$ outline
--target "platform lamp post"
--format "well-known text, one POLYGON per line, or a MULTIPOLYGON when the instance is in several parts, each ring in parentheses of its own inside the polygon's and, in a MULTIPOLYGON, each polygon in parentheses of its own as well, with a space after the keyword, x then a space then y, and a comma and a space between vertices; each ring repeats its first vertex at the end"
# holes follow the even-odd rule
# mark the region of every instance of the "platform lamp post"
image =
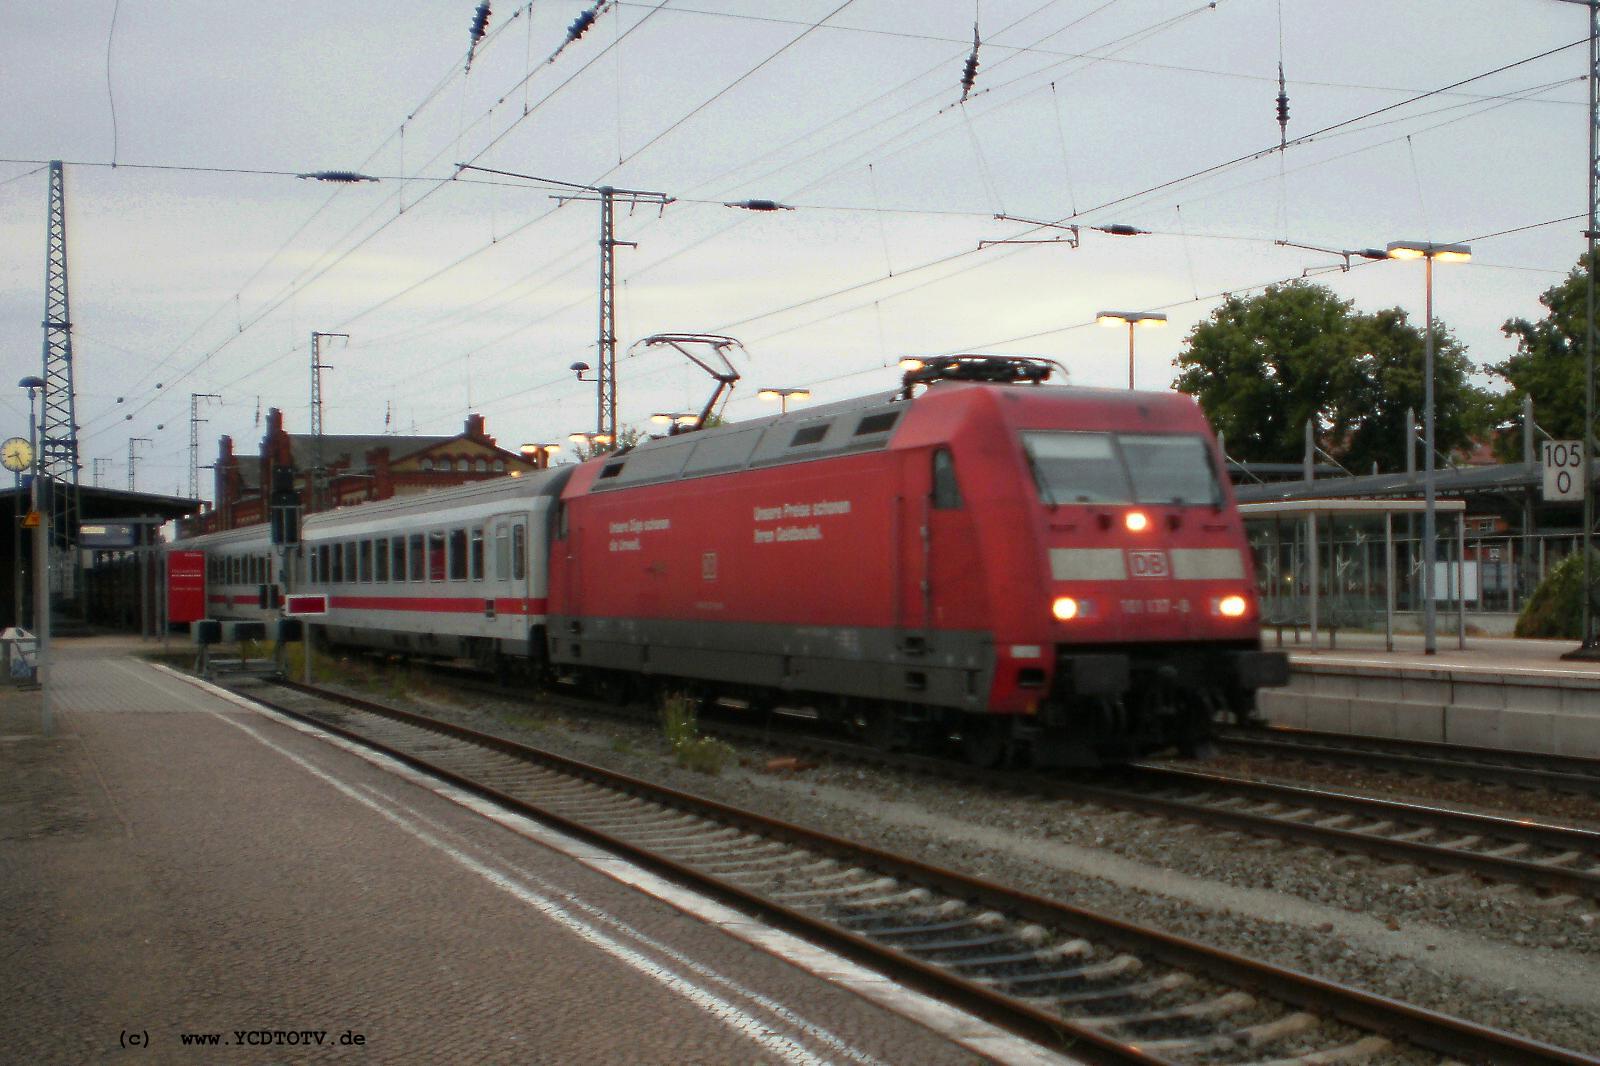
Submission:
POLYGON ((668 436, 675 435, 696 424, 698 420, 698 415, 687 412, 656 412, 651 417, 652 424, 668 426, 668 436))
MULTIPOLYGON (((38 471, 37 441, 36 397, 47 385, 39 376, 27 376, 18 381, 18 387, 27 390, 29 398, 28 445, 27 465, 30 471, 30 491, 34 492, 31 479, 38 471)), ((16 515, 18 520, 14 525, 14 578, 16 627, 22 628, 24 601, 20 544, 21 538, 20 515, 16 515)), ((16 480, 17 493, 14 502, 14 513, 20 508, 20 470, 16 480)), ((30 510, 37 510, 37 506, 30 504, 30 510)))
POLYGON ((1118 328, 1125 324, 1128 332, 1128 389, 1134 389, 1134 331, 1136 327, 1157 328, 1165 326, 1167 322, 1167 314, 1155 312, 1103 311, 1097 313, 1096 320, 1100 325, 1110 328, 1118 328))
POLYGON ((1433 315, 1433 262, 1464 262, 1470 259, 1470 246, 1462 244, 1437 244, 1430 242, 1394 241, 1386 246, 1388 256, 1395 259, 1423 259, 1425 263, 1426 312, 1424 382, 1424 464, 1423 581, 1424 653, 1431 656, 1437 652, 1437 623, 1434 593, 1434 575, 1437 544, 1435 462, 1435 425, 1433 315))
POLYGON ((780 402, 780 413, 785 414, 787 410, 787 404, 791 399, 800 402, 811 399, 811 393, 809 389, 801 388, 761 388, 757 394, 759 399, 769 402, 776 401, 780 402))
POLYGON ((607 450, 613 444, 613 439, 609 434, 597 432, 574 432, 569 435, 569 440, 576 445, 587 446, 589 453, 588 458, 593 458, 599 454, 601 450, 607 450))
POLYGON ((560 444, 524 443, 519 449, 524 459, 537 470, 543 470, 549 467, 554 455, 561 450, 560 444))
POLYGON ((39 516, 39 524, 33 531, 32 545, 35 653, 35 679, 41 690, 41 731, 47 736, 53 734, 47 666, 50 625, 49 578, 48 570, 50 527, 50 517, 44 504, 40 473, 40 458, 37 444, 39 427, 35 411, 35 396, 46 389, 46 381, 34 375, 19 380, 19 386, 28 391, 30 406, 30 440, 32 444, 32 473, 30 489, 30 511, 39 516))

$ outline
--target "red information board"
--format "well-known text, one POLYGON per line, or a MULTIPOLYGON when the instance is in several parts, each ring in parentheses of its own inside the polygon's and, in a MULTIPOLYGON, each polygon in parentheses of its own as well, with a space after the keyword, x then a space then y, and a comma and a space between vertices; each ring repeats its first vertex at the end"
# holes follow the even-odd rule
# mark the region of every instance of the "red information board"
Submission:
POLYGON ((326 594, 292 594, 286 597, 284 604, 284 614, 289 617, 321 616, 327 614, 328 609, 327 598, 326 594))
POLYGON ((205 557, 202 551, 171 551, 166 554, 167 562, 167 588, 168 620, 172 623, 185 623, 204 619, 206 615, 205 557))

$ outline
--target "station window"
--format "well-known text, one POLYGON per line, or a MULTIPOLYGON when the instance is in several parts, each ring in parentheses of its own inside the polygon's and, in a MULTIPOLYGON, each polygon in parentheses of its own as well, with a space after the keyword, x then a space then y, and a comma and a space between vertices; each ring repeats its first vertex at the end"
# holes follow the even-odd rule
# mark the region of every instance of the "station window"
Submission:
POLYGON ((467 580, 467 535, 465 529, 453 529, 448 533, 449 579, 453 581, 467 580))
POLYGON ((527 543, 526 528, 524 524, 519 522, 514 525, 512 554, 513 562, 513 579, 517 581, 525 581, 527 574, 527 543))
POLYGON ((456 470, 459 472, 468 472, 470 469, 470 461, 465 458, 461 458, 456 461, 456 470))
POLYGON ((428 566, 428 581, 433 582, 443 582, 446 578, 445 551, 445 534, 441 531, 433 531, 428 534, 428 548, 427 552, 428 566))
POLYGON ((493 464, 493 470, 496 472, 504 472, 506 468, 505 460, 501 459, 496 459, 493 464))
POLYGON ((934 453, 932 477, 932 502, 935 509, 958 509, 962 507, 962 501, 952 456, 947 450, 941 449, 934 453))
POLYGON ((413 582, 422 582, 427 578, 425 539, 423 534, 411 534, 408 539, 408 579, 413 582))
POLYGON ((502 522, 495 526, 495 562, 494 575, 496 580, 505 581, 511 579, 511 554, 510 531, 507 523, 502 522))
POLYGON ((469 558, 470 579, 474 581, 482 581, 484 577, 484 532, 482 527, 470 529, 469 558))
POLYGON ((419 465, 421 470, 425 472, 430 472, 434 470, 434 461, 430 458, 425 458, 421 460, 419 465))
POLYGON ((484 458, 481 457, 476 460, 474 465, 476 472, 482 473, 488 471, 488 461, 484 458))
POLYGON ((374 571, 373 578, 375 582, 387 583, 390 579, 389 568, 390 555, 389 544, 385 537, 374 541, 374 571))
POLYGON ((404 582, 407 578, 406 553, 405 548, 406 542, 404 536, 397 536, 391 539, 392 569, 392 577, 395 582, 404 582))

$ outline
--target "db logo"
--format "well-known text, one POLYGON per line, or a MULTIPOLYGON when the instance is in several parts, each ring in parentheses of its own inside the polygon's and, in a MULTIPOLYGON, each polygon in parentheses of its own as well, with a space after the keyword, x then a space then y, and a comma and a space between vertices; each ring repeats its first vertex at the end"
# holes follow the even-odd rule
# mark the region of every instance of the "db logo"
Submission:
POLYGON ((1169 568, 1166 554, 1161 551, 1129 551, 1128 555, 1130 572, 1134 578, 1164 578, 1169 576, 1169 568))

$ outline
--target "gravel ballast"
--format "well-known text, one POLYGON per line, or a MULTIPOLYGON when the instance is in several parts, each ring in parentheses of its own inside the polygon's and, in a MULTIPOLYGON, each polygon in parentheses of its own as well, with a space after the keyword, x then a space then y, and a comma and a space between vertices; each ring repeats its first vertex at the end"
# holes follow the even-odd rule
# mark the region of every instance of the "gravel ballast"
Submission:
POLYGON ((1555 905, 1524 889, 1482 886, 1463 875, 1445 876, 1158 819, 1053 800, 985 792, 974 786, 831 761, 797 772, 767 772, 770 761, 793 752, 739 745, 737 761, 715 777, 680 769, 656 729, 610 719, 584 719, 568 709, 533 708, 522 700, 471 695, 455 698, 415 691, 401 705, 656 782, 1232 950, 1408 1002, 1590 1054, 1600 1054, 1600 927, 1594 900, 1555 905))

